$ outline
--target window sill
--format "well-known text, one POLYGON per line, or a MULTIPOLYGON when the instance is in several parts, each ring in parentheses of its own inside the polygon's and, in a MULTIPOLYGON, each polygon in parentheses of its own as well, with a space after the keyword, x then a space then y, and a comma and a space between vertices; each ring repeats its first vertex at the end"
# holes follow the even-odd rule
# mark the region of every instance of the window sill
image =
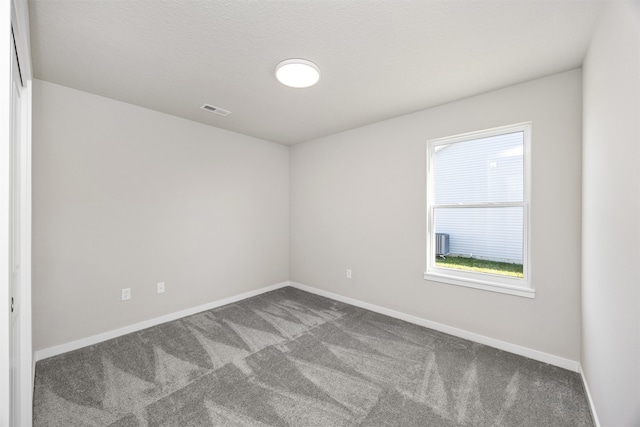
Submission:
POLYGON ((488 280, 470 279, 440 273, 430 272, 424 272, 424 279, 426 280, 444 283, 488 291, 513 295, 521 297, 531 298, 535 298, 535 289, 523 286, 516 286, 495 282, 488 280))

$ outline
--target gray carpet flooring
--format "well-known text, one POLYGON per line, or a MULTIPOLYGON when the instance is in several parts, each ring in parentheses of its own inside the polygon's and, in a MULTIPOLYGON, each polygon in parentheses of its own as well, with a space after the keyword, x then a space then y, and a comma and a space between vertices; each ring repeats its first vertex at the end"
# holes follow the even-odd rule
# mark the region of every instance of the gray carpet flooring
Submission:
POLYGON ((323 426, 594 426, 579 374, 288 287, 37 362, 34 407, 34 426, 323 426))

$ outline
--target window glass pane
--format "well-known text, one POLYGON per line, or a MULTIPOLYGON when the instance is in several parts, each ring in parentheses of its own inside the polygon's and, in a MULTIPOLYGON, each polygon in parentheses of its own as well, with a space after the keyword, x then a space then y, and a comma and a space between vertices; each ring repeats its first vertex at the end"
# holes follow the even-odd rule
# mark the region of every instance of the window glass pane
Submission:
POLYGON ((524 132, 517 132, 507 134, 436 146, 434 162, 435 192, 435 204, 460 203, 513 202, 523 202, 523 197, 524 155, 523 157, 524 137, 524 132))
POLYGON ((473 271, 511 276, 522 277, 523 253, 523 207, 495 207, 490 208, 435 208, 435 254, 436 266, 440 267, 473 271))

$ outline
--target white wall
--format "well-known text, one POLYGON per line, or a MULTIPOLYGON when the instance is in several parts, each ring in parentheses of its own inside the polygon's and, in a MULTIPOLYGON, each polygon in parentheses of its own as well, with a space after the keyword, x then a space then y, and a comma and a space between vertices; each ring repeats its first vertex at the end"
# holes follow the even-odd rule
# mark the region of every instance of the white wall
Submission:
POLYGON ((640 426, 640 176, 640 2, 613 2, 601 19, 588 51, 584 65, 583 223, 582 356, 583 369, 594 401, 597 414, 603 426, 640 426))
POLYGON ((39 350, 287 280, 288 276, 288 229, 289 225, 288 172, 289 153, 286 147, 41 81, 35 81, 33 106, 33 297, 34 349, 39 350), (120 289, 132 288, 132 300, 120 301, 120 289), (166 281, 166 294, 155 294, 156 282, 166 281))
POLYGON ((577 361, 580 355, 581 139, 581 70, 576 70, 510 87, 295 146, 291 148, 291 279, 297 282, 486 336, 577 361), (537 292, 535 300, 423 280, 425 265, 425 208, 426 140, 527 121, 532 121, 532 190, 531 213, 532 247, 532 283, 537 292), (346 268, 353 268, 353 280, 345 279, 346 268))

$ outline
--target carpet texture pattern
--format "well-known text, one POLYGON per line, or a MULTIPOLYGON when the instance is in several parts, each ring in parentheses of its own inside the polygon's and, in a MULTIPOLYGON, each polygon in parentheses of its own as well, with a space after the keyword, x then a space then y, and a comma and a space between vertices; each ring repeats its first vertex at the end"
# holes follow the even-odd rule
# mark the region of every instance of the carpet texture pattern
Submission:
POLYGON ((578 426, 594 426, 579 374, 569 371, 288 287, 37 362, 34 407, 34 426, 253 426, 578 426))

